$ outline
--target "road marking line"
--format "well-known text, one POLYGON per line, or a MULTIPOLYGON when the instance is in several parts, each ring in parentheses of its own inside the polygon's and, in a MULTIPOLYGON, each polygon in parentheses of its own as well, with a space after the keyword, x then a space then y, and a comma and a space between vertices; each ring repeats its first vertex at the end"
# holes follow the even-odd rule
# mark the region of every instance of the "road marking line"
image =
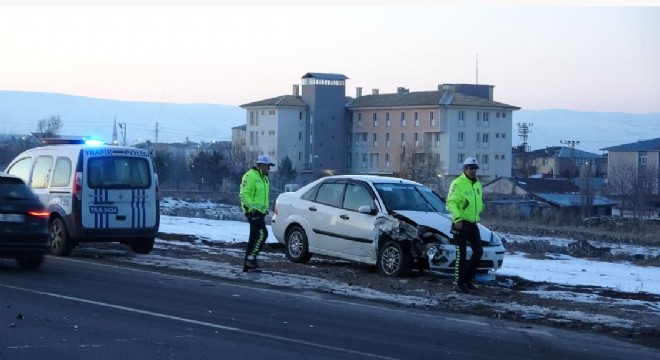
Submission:
POLYGON ((330 346, 312 342, 252 331, 208 322, 201 321, 139 309, 81 298, 54 293, 35 290, 4 284, 0 284, 0 287, 41 295, 77 302, 115 309, 160 318, 209 327, 222 330, 235 332, 294 343, 302 345, 314 347, 377 359, 394 360, 399 360, 395 358, 357 351, 339 347, 330 346))

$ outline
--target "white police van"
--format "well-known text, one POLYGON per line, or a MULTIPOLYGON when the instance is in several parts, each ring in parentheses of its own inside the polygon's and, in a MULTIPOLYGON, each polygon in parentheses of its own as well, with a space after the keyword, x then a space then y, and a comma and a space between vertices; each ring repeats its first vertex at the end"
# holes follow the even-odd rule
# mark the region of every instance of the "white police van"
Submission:
POLYGON ((149 151, 132 147, 114 146, 83 139, 69 139, 55 138, 44 140, 44 146, 28 150, 20 154, 8 165, 6 172, 22 179, 37 195, 49 211, 50 248, 53 254, 65 256, 69 255, 76 244, 82 242, 119 242, 129 245, 134 252, 144 254, 152 252, 160 221, 158 181, 149 151))

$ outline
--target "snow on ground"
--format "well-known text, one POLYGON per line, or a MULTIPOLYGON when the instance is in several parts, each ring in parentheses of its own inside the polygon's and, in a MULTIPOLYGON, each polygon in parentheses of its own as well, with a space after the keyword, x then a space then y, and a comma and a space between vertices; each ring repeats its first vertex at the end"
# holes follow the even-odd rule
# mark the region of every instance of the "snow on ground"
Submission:
MULTIPOLYGON (((576 285, 599 286, 627 292, 638 292, 642 291, 656 294, 660 294, 660 269, 656 267, 637 266, 629 263, 609 263, 572 257, 567 255, 549 254, 548 259, 541 260, 528 258, 525 253, 507 253, 503 266, 497 273, 504 275, 516 276, 538 282, 547 282, 565 285, 576 285)), ((160 232, 165 233, 192 235, 210 242, 223 242, 227 243, 246 242, 248 238, 249 228, 247 222, 214 220, 195 218, 174 217, 163 215, 161 219, 160 232)), ((530 241, 539 239, 517 235, 506 235, 507 241, 530 241)), ((269 232, 268 243, 277 243, 268 225, 269 232)), ((197 243, 187 246, 196 246, 203 247, 204 251, 210 251, 206 245, 197 243)), ((569 243, 574 241, 567 239, 554 239, 559 243, 569 243)), ((638 246, 628 249, 637 251, 638 246)))

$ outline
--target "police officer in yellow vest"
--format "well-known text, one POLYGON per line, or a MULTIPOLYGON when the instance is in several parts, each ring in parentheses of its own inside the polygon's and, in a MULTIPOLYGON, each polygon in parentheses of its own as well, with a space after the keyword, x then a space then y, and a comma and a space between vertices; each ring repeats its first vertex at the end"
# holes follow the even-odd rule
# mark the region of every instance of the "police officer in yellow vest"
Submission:
POLYGON ((259 265, 257 262, 257 256, 262 249, 268 236, 268 232, 265 223, 265 217, 268 213, 269 205, 269 181, 268 176, 271 166, 275 166, 269 155, 262 155, 257 158, 256 164, 243 175, 239 194, 242 208, 249 223, 250 227, 249 239, 247 244, 243 271, 246 272, 249 270, 259 271, 259 265))
POLYGON ((479 167, 476 158, 466 158, 463 164, 463 173, 450 184, 447 200, 447 208, 451 215, 452 221, 452 230, 456 244, 456 252, 454 290, 458 292, 467 293, 471 289, 476 289, 473 282, 483 251, 480 234, 477 224, 480 219, 480 214, 484 208, 482 197, 482 186, 475 173, 479 167), (466 264, 466 245, 468 241, 473 252, 470 261, 466 264))

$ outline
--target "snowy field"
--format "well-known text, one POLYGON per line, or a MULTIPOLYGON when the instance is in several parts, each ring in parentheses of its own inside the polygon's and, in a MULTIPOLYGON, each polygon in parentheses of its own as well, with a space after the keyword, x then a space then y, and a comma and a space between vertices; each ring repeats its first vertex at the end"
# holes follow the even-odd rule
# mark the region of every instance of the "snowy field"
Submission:
MULTIPOLYGON (((535 259, 529 258, 526 253, 507 253, 503 266, 497 273, 504 275, 518 276, 525 279, 540 282, 549 282, 564 285, 576 285, 599 286, 626 292, 646 292, 660 295, 660 268, 656 267, 639 266, 625 262, 616 263, 597 261, 557 254, 548 254, 548 259, 535 259)), ((248 224, 244 222, 168 216, 164 215, 161 218, 160 232, 165 233, 191 235, 210 242, 223 242, 227 243, 246 242, 248 238, 248 224)), ((519 242, 535 240, 544 240, 560 246, 574 241, 569 239, 553 238, 534 238, 526 236, 507 234, 502 234, 508 241, 519 242)), ((635 246, 618 245, 613 247, 612 252, 645 253, 660 254, 660 249, 635 246)), ((181 206, 180 202, 164 199, 163 206, 181 206)), ((267 243, 277 243, 268 226, 270 234, 267 243)), ((201 203, 202 208, 208 208, 211 203, 201 203)), ((200 251, 208 248, 200 242, 200 251)))

